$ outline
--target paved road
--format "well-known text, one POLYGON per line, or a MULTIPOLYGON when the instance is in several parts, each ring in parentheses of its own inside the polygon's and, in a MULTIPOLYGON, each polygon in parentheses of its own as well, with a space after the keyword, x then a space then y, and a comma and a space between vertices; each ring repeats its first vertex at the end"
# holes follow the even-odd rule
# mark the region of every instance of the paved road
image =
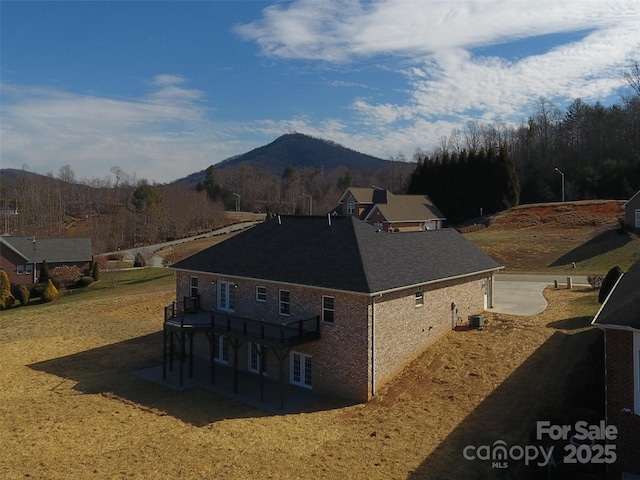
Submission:
POLYGON ((250 221, 233 224, 208 233, 153 245, 144 246, 123 250, 116 252, 109 252, 100 255, 123 254, 131 260, 134 260, 138 252, 142 254, 146 261, 147 266, 162 266, 162 257, 155 255, 155 252, 166 247, 191 241, 198 239, 210 237, 228 233, 245 229, 261 222, 255 221, 250 221))
MULTIPOLYGON (((494 307, 487 311, 522 316, 539 314, 546 309, 547 303, 542 294, 545 287, 557 281, 559 285, 566 286, 568 275, 561 276, 539 275, 505 274, 497 274, 494 295, 494 307)), ((573 285, 588 284, 586 276, 571 276, 573 285)))

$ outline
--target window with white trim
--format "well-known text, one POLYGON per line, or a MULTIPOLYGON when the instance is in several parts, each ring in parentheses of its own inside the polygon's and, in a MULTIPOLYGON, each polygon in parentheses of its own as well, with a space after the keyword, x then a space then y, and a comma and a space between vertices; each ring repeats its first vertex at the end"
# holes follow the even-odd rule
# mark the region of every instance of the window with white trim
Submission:
POLYGON ((261 302, 266 302, 267 295, 265 286, 256 286, 256 301, 261 302))
POLYGON ((228 364, 229 362, 229 342, 228 337, 224 335, 217 336, 217 340, 214 344, 214 360, 219 363, 228 364))
POLYGON ((424 293, 422 290, 415 292, 415 305, 416 307, 420 307, 424 305, 424 293))
POLYGON ((347 214, 350 215, 354 214, 355 210, 355 199, 351 196, 350 196, 347 202, 347 214))
POLYGON ((25 273, 29 275, 33 274, 33 264, 27 264, 26 267, 25 273))
POLYGON ((279 290, 279 311, 280 315, 286 315, 286 316, 290 315, 290 292, 287 290, 279 290))
POLYGON ((312 388, 312 356, 298 352, 292 351, 290 358, 290 383, 299 386, 310 389, 312 388))
POLYGON ((250 372, 257 373, 262 373, 263 375, 267 375, 267 348, 263 345, 258 344, 250 342, 248 344, 248 368, 250 372))
POLYGON ((334 324, 334 317, 335 307, 334 296, 326 296, 322 295, 322 322, 334 324))
POLYGON ((25 266, 23 265, 18 265, 16 266, 17 270, 16 273, 19 274, 23 274, 25 269, 25 266))
POLYGON ((235 296, 236 284, 233 282, 219 281, 218 284, 217 301, 219 310, 227 312, 235 312, 235 296))
POLYGON ((190 277, 189 290, 189 296, 192 297, 197 297, 198 295, 198 277, 196 276, 192 276, 190 277))

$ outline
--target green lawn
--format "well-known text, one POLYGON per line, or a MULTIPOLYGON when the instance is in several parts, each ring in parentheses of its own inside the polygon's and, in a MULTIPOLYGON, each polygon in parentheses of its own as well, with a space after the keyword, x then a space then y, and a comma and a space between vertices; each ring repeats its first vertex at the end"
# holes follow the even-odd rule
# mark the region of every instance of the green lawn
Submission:
POLYGON ((15 315, 22 315, 35 309, 40 310, 44 308, 50 309, 67 308, 75 303, 81 304, 82 302, 109 297, 116 297, 123 292, 135 295, 136 290, 141 292, 151 286, 171 286, 176 284, 173 270, 154 267, 145 268, 127 269, 115 272, 101 272, 101 280, 87 287, 60 291, 60 296, 55 302, 44 303, 38 298, 33 298, 27 306, 23 306, 17 301, 14 307, 2 311, 2 317, 7 319, 15 315))

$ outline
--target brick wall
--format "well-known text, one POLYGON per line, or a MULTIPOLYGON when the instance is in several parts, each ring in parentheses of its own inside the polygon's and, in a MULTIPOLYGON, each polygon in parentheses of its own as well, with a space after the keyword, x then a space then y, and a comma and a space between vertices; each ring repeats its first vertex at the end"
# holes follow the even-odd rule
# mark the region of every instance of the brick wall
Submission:
MULTIPOLYGON (((235 315, 274 321, 305 319, 322 315, 322 295, 332 296, 334 300, 335 316, 333 324, 320 322, 321 340, 296 346, 293 350, 313 356, 313 391, 363 401, 370 400, 372 391, 372 347, 375 342, 375 386, 376 390, 389 381, 439 337, 452 329, 456 321, 466 322, 468 315, 482 313, 485 277, 479 276, 424 287, 424 305, 416 307, 416 289, 413 288, 372 298, 367 296, 294 285, 286 286, 274 283, 243 279, 235 280, 239 286, 235 289, 235 315), (279 315, 279 292, 282 287, 290 292, 290 317, 279 315), (256 286, 266 286, 266 302, 256 302, 256 286), (375 316, 375 335, 372 336, 372 311, 375 316)), ((216 294, 214 285, 221 281, 235 281, 229 277, 199 274, 199 293, 203 310, 215 308, 216 294)), ((177 271, 177 299, 189 294, 189 273, 177 271)), ((196 353, 208 358, 210 348, 203 334, 196 339, 196 353)), ((279 370, 276 357, 270 354, 268 376, 278 380, 279 370)), ((239 368, 246 368, 248 355, 245 343, 239 351, 239 368)), ((289 381, 289 361, 285 365, 285 382, 289 381)))
POLYGON ((615 442, 618 459, 616 463, 608 467, 608 478, 620 479, 622 472, 640 474, 640 416, 633 413, 634 404, 633 332, 620 330, 605 329, 606 380, 607 424, 618 427, 619 435, 615 442), (631 413, 625 413, 622 409, 630 409, 631 413))
POLYGON ((484 288, 485 278, 480 276, 469 279, 460 279, 424 287, 424 305, 416 307, 416 289, 385 295, 375 301, 375 376, 377 389, 386 383, 427 348, 430 344, 449 331, 459 322, 466 322, 469 315, 482 313, 484 306, 484 288))

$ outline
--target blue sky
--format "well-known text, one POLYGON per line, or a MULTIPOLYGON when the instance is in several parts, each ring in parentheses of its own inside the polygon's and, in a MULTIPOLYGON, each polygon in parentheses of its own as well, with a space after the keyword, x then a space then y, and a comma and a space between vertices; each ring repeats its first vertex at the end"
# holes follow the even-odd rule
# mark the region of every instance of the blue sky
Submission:
POLYGON ((270 142, 290 130, 330 139, 358 151, 386 158, 402 153, 409 159, 417 148, 427 151, 440 145, 441 139, 472 120, 489 123, 518 124, 535 110, 539 98, 546 98, 562 109, 575 98, 610 104, 631 93, 622 76, 640 56, 640 1, 551 1, 309 0, 278 2, 256 1, 107 1, 40 2, 4 0, 0 5, 1 168, 23 168, 38 173, 56 175, 62 165, 71 165, 78 179, 107 178, 113 165, 153 182, 168 182, 270 142))

